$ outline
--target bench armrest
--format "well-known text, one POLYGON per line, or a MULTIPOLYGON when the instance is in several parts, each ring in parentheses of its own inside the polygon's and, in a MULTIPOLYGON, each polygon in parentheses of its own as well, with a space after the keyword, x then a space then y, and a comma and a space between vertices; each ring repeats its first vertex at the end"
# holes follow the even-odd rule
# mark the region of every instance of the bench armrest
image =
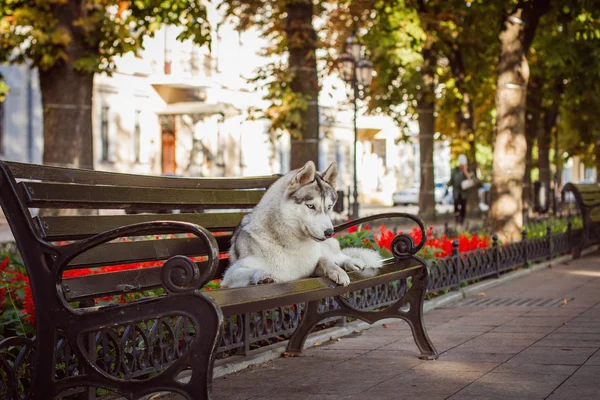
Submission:
POLYGON ((353 226, 380 219, 401 218, 408 219, 416 223, 421 231, 421 241, 417 244, 415 244, 413 239, 409 234, 402 233, 395 236, 390 247, 394 257, 398 259, 403 259, 413 256, 422 249, 426 242, 427 238, 423 221, 415 215, 406 213, 383 213, 361 218, 338 225, 334 229, 335 233, 343 231, 353 226))
MULTIPOLYGON (((201 239, 208 249, 208 266, 204 272, 200 271, 198 265, 186 256, 177 255, 168 259, 162 267, 161 278, 166 289, 170 292, 181 292, 192 291, 203 286, 211 280, 217 271, 219 250, 216 240, 210 231, 201 226, 187 222, 169 221, 154 221, 128 225, 103 232, 88 238, 60 247, 60 256, 56 259, 53 270, 55 283, 61 282, 64 269, 75 257, 93 248, 118 238, 130 236, 138 236, 148 234, 173 233, 190 233, 201 239)), ((62 285, 57 284, 58 291, 62 291, 62 285)), ((61 296, 65 302, 67 298, 61 292, 61 296)))

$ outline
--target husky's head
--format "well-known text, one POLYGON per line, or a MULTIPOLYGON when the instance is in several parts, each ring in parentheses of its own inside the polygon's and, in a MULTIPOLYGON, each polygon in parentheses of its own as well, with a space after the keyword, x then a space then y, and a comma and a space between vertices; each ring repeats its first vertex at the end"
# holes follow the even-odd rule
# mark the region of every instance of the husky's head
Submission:
POLYGON ((333 206, 337 200, 337 194, 335 189, 338 170, 336 162, 332 163, 322 174, 317 171, 313 162, 309 161, 301 168, 295 172, 285 192, 286 201, 282 203, 282 211, 286 216, 287 220, 293 223, 298 233, 316 241, 323 241, 333 236, 334 232, 330 216, 333 206))

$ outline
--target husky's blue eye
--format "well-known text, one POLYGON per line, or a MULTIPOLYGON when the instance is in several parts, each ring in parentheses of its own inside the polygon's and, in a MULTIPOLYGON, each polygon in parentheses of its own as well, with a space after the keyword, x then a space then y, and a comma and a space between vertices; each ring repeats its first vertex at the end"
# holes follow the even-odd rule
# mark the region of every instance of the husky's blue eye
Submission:
POLYGON ((316 207, 312 204, 306 204, 306 205, 309 209, 314 210, 315 208, 316 207))

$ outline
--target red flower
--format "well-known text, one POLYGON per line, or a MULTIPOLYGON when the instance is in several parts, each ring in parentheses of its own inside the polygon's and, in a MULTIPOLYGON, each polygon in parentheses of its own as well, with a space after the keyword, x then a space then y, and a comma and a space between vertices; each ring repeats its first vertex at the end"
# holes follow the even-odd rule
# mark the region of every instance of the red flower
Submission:
POLYGON ((358 228, 356 226, 352 226, 348 228, 348 233, 351 234, 357 232, 358 228))
POLYGON ((7 256, 2 262, 0 265, 0 271, 4 271, 8 265, 9 261, 9 259, 7 256))
POLYGON ((5 304, 6 289, 4 287, 0 287, 0 312, 1 312, 3 307, 5 304))
POLYGON ((394 235, 392 231, 387 229, 383 223, 380 226, 380 236, 374 235, 377 242, 377 245, 381 248, 385 248, 389 250, 391 250, 391 245, 393 238, 394 240, 394 235))
POLYGON ((27 317, 25 317, 25 321, 31 324, 35 324, 35 308, 31 288, 28 281, 25 287, 25 292, 23 300, 24 311, 27 313, 27 317))

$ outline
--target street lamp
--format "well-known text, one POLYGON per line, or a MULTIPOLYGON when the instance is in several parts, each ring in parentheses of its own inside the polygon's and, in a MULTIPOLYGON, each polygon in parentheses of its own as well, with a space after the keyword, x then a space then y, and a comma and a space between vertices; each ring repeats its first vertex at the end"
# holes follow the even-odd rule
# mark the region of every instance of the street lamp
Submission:
POLYGON ((359 210, 357 180, 357 144, 358 138, 357 123, 357 101, 361 96, 361 92, 358 88, 366 88, 371 85, 373 69, 373 63, 362 56, 364 52, 364 46, 359 42, 355 32, 346 39, 344 53, 338 58, 338 66, 340 73, 342 79, 351 86, 352 92, 352 99, 354 110, 353 126, 354 130, 353 185, 352 219, 357 219, 359 216, 359 210))

